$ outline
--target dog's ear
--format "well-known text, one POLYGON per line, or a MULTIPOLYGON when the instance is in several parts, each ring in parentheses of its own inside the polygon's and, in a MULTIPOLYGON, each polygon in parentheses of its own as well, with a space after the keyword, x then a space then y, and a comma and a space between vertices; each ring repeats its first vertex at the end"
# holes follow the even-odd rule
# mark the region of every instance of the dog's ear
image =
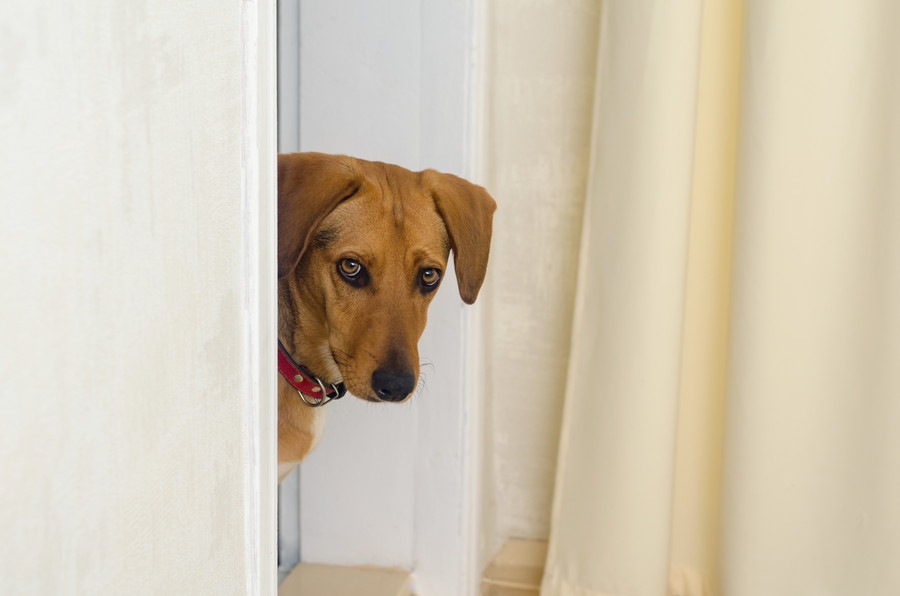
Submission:
POLYGON ((492 217, 497 205, 485 189, 453 175, 440 173, 433 170, 425 170, 423 174, 423 182, 431 193, 438 211, 445 223, 450 239, 460 295, 465 303, 472 304, 476 299, 485 277, 488 261, 492 229, 492 217))
POLYGON ((296 267, 308 246, 313 235, 321 221, 341 202, 357 192, 361 184, 361 177, 352 158, 311 152, 305 153, 279 154, 278 159, 278 275, 279 279, 292 272, 296 267))

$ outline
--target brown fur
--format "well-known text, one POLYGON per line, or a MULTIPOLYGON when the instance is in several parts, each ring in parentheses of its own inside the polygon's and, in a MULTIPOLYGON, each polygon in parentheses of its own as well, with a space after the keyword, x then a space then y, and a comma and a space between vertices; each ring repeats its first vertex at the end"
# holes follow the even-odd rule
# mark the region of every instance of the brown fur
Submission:
MULTIPOLYGON (((460 295, 469 305, 475 300, 485 277, 495 203, 484 189, 454 176, 433 171, 413 172, 394 165, 316 153, 279 155, 278 255, 279 289, 279 337, 292 356, 325 382, 344 381, 350 393, 368 401, 381 401, 372 387, 372 372, 385 367, 412 372, 417 383, 419 368, 417 343, 425 327, 427 308, 436 292, 425 292, 420 280, 424 268, 436 268, 446 275, 447 259, 452 249, 460 295), (365 266, 369 284, 353 288, 337 271, 343 258, 352 258, 365 266)), ((294 389, 279 375, 279 465, 299 462, 318 439, 320 411, 302 403, 294 389)))

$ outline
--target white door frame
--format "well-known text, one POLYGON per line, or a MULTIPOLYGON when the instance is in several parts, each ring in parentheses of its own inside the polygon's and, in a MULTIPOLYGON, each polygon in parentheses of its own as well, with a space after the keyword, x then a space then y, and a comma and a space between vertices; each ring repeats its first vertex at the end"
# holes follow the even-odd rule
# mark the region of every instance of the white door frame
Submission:
POLYGON ((276 26, 275 0, 245 0, 242 4, 242 144, 242 195, 244 262, 243 302, 248 313, 244 344, 247 375, 248 413, 249 452, 245 462, 245 521, 248 544, 248 573, 246 589, 247 594, 275 595, 277 591, 276 560, 277 423, 276 368, 275 356, 277 312, 276 301, 277 180, 276 127, 276 64, 275 60, 276 26))

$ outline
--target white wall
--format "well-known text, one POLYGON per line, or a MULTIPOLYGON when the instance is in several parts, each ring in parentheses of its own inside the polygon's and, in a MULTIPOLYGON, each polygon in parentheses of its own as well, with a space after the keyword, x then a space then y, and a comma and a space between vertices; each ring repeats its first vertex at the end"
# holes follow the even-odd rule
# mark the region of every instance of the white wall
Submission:
MULTIPOLYGON (((451 275, 431 306, 428 327, 420 344, 426 384, 422 392, 405 405, 366 404, 351 397, 327 406, 328 418, 322 442, 301 467, 301 550, 303 561, 394 566, 414 569, 418 588, 423 594, 457 596, 467 592, 465 481, 466 408, 464 344, 467 315, 451 275)), ((473 19, 471 2, 399 0, 381 2, 345 1, 300 3, 300 149, 342 153, 399 164, 412 169, 433 168, 466 176, 471 175, 470 147, 474 101, 470 85, 473 55, 473 19)))
POLYGON ((266 231, 271 205, 257 188, 273 188, 258 164, 271 162, 265 134, 266 97, 257 94, 256 50, 266 53, 266 4, 246 3, 88 0, 75 4, 38 0, 5 4, 0 12, 0 167, 4 212, 0 220, 0 318, 0 529, 0 594, 108 594, 267 593, 273 588, 274 565, 271 530, 274 480, 274 441, 265 432, 273 423, 274 367, 253 350, 275 345, 265 323, 274 251, 266 231))

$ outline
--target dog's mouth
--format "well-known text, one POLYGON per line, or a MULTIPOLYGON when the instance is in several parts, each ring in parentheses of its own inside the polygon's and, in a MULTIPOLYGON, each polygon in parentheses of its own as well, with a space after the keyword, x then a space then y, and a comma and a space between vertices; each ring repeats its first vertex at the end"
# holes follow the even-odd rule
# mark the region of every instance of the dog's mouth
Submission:
POLYGON ((330 361, 329 374, 333 374, 335 379, 334 383, 340 382, 344 383, 349 393, 356 397, 365 401, 376 402, 380 402, 369 383, 364 382, 365 376, 357 373, 356 366, 354 366, 354 359, 346 352, 336 349, 329 349, 330 358, 325 359, 330 361))
POLYGON ((370 373, 364 374, 358 372, 350 355, 338 350, 332 350, 331 355, 336 371, 340 377, 337 381, 344 382, 349 393, 365 401, 377 403, 399 403, 408 400, 413 394, 417 380, 416 375, 411 371, 390 369, 380 366, 370 373))

